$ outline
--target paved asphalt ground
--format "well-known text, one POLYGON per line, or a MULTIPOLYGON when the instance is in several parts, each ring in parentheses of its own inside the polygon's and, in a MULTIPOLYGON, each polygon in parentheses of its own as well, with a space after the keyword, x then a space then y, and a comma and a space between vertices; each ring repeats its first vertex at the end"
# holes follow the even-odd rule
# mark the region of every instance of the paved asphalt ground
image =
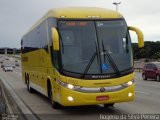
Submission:
MULTIPOLYGON (((16 67, 13 72, 4 72, 0 67, 0 75, 12 88, 16 93, 17 95, 28 108, 28 109, 32 111, 34 115, 36 115, 37 119, 42 120, 98 120, 103 119, 104 116, 114 115, 121 114, 119 115, 128 114, 160 114, 160 82, 159 82, 152 80, 143 81, 141 75, 142 74, 137 72, 135 73, 136 79, 135 77, 136 87, 136 98, 133 102, 121 103, 116 103, 114 107, 104 108, 101 106, 93 106, 73 107, 68 107, 63 109, 57 110, 53 109, 50 104, 47 98, 42 95, 38 93, 34 93, 32 94, 28 93, 28 92, 25 85, 22 80, 21 71, 21 67, 16 67)), ((138 116, 132 116, 136 118, 138 116)), ((156 119, 160 119, 160 118, 156 117, 156 119)))

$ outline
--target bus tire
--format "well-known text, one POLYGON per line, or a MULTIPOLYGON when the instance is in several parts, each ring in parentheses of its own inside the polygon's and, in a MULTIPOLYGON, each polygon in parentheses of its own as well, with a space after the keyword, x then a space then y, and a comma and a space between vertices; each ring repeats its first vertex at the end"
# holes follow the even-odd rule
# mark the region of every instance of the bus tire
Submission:
POLYGON ((26 79, 27 85, 27 89, 29 93, 34 93, 34 89, 30 86, 30 83, 29 76, 27 76, 27 81, 26 79))
POLYGON ((25 72, 25 84, 27 84, 27 76, 25 72))
POLYGON ((52 100, 52 107, 55 109, 61 109, 62 107, 60 104, 52 100))
POLYGON ((104 104, 104 108, 113 107, 114 107, 114 104, 116 103, 110 103, 108 104, 104 104))
POLYGON ((59 109, 63 107, 58 103, 53 100, 53 95, 52 88, 50 82, 49 82, 47 86, 48 86, 48 97, 52 106, 54 109, 59 109))

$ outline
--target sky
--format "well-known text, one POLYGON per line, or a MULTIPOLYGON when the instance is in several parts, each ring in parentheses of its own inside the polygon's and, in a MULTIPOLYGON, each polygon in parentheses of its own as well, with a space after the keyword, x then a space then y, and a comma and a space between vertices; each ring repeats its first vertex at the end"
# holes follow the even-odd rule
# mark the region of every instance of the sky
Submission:
MULTIPOLYGON (((118 11, 123 15, 127 22, 128 26, 134 26, 140 29, 144 34, 145 41, 160 41, 160 5, 160 0, 0 0, 0 47, 4 47, 19 48, 20 46, 20 41, 22 37, 34 23, 44 15, 49 9, 63 7, 74 7, 78 6, 79 7, 83 6, 88 7, 97 7, 106 8, 110 9, 115 10, 115 5, 113 5, 113 2, 121 2, 121 3, 118 8, 118 11)), ((136 35, 132 33, 131 32, 132 42, 137 42, 136 35)))

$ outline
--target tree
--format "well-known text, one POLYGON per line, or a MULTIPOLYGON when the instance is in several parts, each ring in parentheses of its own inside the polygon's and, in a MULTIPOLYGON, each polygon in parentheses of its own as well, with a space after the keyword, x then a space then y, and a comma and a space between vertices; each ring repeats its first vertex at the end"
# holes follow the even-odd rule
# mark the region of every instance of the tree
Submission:
POLYGON ((138 46, 138 44, 136 43, 132 43, 133 52, 134 56, 134 59, 139 59, 143 58, 150 59, 160 59, 160 42, 159 41, 155 42, 150 41, 146 41, 145 44, 144 48, 139 49, 138 46))

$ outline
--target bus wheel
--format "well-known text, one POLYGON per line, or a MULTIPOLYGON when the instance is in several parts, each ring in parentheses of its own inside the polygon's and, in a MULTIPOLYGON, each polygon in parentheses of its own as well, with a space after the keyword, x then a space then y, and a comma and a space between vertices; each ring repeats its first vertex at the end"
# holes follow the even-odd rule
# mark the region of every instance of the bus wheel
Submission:
POLYGON ((26 81, 27 83, 27 90, 31 93, 35 92, 34 91, 34 90, 30 85, 29 77, 28 76, 26 81))
POLYGON ((49 84, 49 87, 48 96, 53 108, 56 109, 60 109, 62 106, 58 103, 53 100, 53 95, 51 86, 49 84))
POLYGON ((114 104, 116 103, 110 103, 108 104, 104 104, 104 108, 113 107, 114 107, 114 104))

